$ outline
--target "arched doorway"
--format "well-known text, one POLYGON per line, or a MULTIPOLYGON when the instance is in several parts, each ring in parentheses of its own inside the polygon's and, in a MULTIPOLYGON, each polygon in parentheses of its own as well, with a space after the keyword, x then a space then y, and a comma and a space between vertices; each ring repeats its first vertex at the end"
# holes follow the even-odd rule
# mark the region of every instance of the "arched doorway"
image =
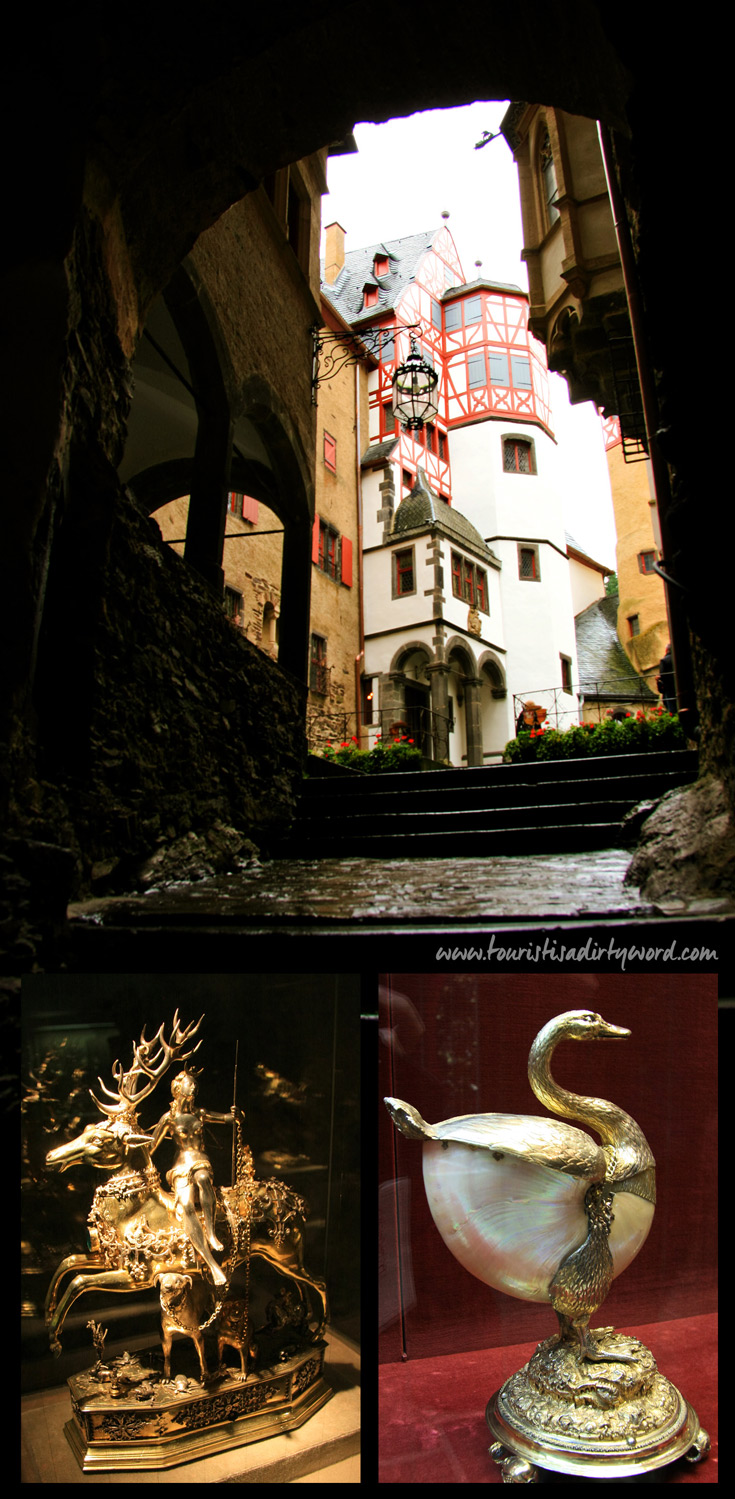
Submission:
POLYGON ((447 641, 446 660, 450 669, 449 686, 450 703, 453 699, 458 710, 455 722, 455 732, 453 736, 452 757, 454 763, 465 764, 469 769, 483 766, 483 741, 480 702, 481 681, 473 653, 468 645, 457 636, 447 641))
POLYGON ((406 644, 396 652, 387 675, 381 682, 380 713, 382 738, 405 737, 413 741, 427 758, 433 758, 433 745, 430 679, 426 669, 432 664, 432 653, 424 643, 419 641, 406 644))
POLYGON ((487 651, 479 657, 478 670, 481 682, 480 701, 484 758, 486 762, 496 760, 500 757, 507 742, 513 737, 512 706, 508 696, 505 670, 501 661, 493 652, 487 651))

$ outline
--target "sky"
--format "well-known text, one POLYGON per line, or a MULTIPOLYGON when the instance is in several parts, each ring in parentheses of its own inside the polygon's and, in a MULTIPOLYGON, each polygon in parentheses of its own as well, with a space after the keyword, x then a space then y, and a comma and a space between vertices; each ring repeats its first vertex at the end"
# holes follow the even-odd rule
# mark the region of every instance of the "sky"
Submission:
MULTIPOLYGON (((508 145, 502 135, 479 150, 473 149, 485 131, 497 132, 508 104, 492 100, 454 109, 430 111, 378 125, 366 123, 355 126, 358 154, 329 158, 327 171, 329 191, 322 204, 323 225, 338 221, 345 230, 347 251, 441 226, 444 210, 468 281, 480 276, 528 289, 527 269, 520 257, 523 241, 517 168, 508 145)), ((566 456, 566 527, 580 546, 605 565, 615 566, 615 534, 608 476, 598 416, 592 403, 571 407, 564 378, 550 375, 555 437, 566 456)), ((461 497, 454 496, 460 510, 461 497)))

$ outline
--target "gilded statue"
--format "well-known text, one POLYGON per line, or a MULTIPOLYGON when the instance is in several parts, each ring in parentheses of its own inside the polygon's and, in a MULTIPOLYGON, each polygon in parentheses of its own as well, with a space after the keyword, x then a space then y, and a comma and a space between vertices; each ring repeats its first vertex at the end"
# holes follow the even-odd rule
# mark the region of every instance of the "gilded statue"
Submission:
POLYGON ((196 1105, 197 1081, 193 1071, 184 1070, 171 1083, 171 1105, 158 1122, 151 1137, 150 1150, 151 1158, 167 1134, 171 1136, 178 1150, 176 1162, 166 1175, 174 1193, 175 1213, 195 1251, 209 1268, 215 1285, 227 1285, 227 1277, 211 1251, 223 1252, 224 1246, 215 1234, 214 1223, 216 1203, 211 1162, 204 1148, 204 1123, 244 1123, 244 1114, 233 1104, 230 1114, 213 1113, 196 1105), (204 1229, 197 1212, 198 1206, 204 1221, 204 1229))
POLYGON ((322 1376, 328 1308, 325 1284, 305 1268, 303 1251, 304 1199, 279 1179, 258 1180, 243 1133, 244 1115, 234 1102, 228 1113, 213 1112, 197 1103, 197 1073, 190 1061, 202 1043, 195 1039, 203 1018, 182 1028, 177 1010, 168 1036, 163 1024, 150 1042, 143 1031, 127 1069, 117 1060, 112 1067, 113 1089, 99 1078, 102 1098, 89 1091, 102 1117, 47 1154, 47 1165, 64 1171, 83 1161, 104 1173, 88 1214, 88 1252, 67 1255, 52 1277, 45 1305, 51 1348, 58 1354, 65 1318, 78 1297, 94 1290, 128 1293, 156 1287, 160 1299, 163 1354, 163 1378, 126 1353, 106 1366, 102 1360, 103 1333, 93 1325, 98 1362, 87 1374, 70 1379, 74 1419, 64 1428, 85 1472, 171 1466, 191 1455, 194 1430, 197 1453, 237 1445, 301 1424, 332 1395, 322 1376), (289 1328, 288 1350, 275 1349, 273 1369, 256 1369, 258 1342, 249 1307, 250 1263, 258 1258, 267 1262, 294 1290, 300 1309, 298 1340, 289 1328), (233 1130, 233 1180, 229 1186, 216 1183, 203 1132, 207 1124, 226 1124, 233 1130), (175 1062, 187 1064, 172 1080, 170 1105, 150 1130, 141 1125, 139 1111, 175 1062), (201 1378, 171 1377, 172 1338, 183 1333, 195 1345, 201 1378), (163 1185, 153 1156, 168 1139, 176 1153, 163 1185), (218 1368, 208 1368, 204 1335, 210 1330, 218 1351, 218 1368), (241 1365, 237 1375, 223 1363, 227 1346, 237 1349, 241 1365), (232 1289, 233 1276, 242 1267, 239 1286, 232 1289))

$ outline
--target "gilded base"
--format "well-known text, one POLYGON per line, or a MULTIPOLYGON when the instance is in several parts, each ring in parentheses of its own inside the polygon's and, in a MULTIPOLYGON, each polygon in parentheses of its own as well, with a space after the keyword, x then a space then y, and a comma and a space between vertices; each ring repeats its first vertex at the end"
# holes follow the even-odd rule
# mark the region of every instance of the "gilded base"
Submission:
POLYGON ((576 1349, 552 1337, 539 1345, 531 1360, 492 1397, 487 1408, 487 1421, 494 1440, 489 1452, 502 1467, 504 1482, 534 1481, 538 1468, 564 1473, 604 1478, 627 1477, 661 1467, 686 1454, 692 1462, 705 1457, 710 1440, 700 1427, 695 1413, 677 1389, 659 1372, 650 1351, 638 1341, 606 1329, 595 1329, 594 1338, 601 1352, 628 1356, 600 1363, 578 1358, 576 1349))
POLYGON ((250 1373, 244 1382, 231 1369, 205 1385, 199 1380, 181 1376, 167 1382, 143 1369, 134 1358, 128 1361, 123 1379, 102 1381, 91 1372, 68 1380, 72 1400, 73 1418, 63 1429, 84 1473, 168 1468, 298 1428, 330 1399, 333 1393, 322 1377, 326 1343, 311 1347, 280 1365, 250 1373))

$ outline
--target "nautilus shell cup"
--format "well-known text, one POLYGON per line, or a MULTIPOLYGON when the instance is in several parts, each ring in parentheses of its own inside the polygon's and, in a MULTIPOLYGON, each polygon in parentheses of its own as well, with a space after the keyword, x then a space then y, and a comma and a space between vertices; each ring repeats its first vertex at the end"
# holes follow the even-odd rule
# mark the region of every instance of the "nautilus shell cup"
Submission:
POLYGON ((550 1065, 555 1047, 562 1041, 616 1041, 631 1034, 591 1011, 579 1010, 552 1018, 537 1035, 529 1052, 528 1077, 534 1095, 555 1117, 495 1113, 462 1115, 429 1125, 412 1105, 392 1096, 384 1100, 396 1128, 411 1141, 422 1141, 425 1191, 433 1220, 448 1249, 467 1271, 494 1289, 527 1301, 551 1304, 559 1330, 539 1344, 531 1360, 492 1395, 485 1414, 492 1439, 490 1453, 507 1482, 535 1481, 538 1467, 587 1478, 622 1479, 663 1466, 684 1453, 693 1462, 706 1456, 710 1440, 680 1392, 658 1371, 652 1354, 635 1338, 591 1324, 615 1278, 631 1263, 647 1239, 655 1209, 655 1160, 639 1124, 621 1108, 603 1099, 569 1092, 555 1082, 550 1065))
POLYGON ((593 1183, 603 1183, 612 1196, 612 1216, 607 1247, 612 1258, 612 1278, 621 1273, 639 1252, 651 1227, 655 1201, 655 1163, 643 1133, 629 1114, 604 1100, 568 1093, 554 1082, 550 1069, 552 1053, 561 1040, 618 1040, 631 1034, 590 1011, 571 1011, 554 1018, 537 1035, 529 1056, 529 1080, 536 1097, 556 1114, 588 1124, 600 1135, 600 1142, 564 1119, 500 1113, 458 1116, 430 1126, 412 1105, 391 1097, 384 1100, 396 1127, 410 1139, 423 1140, 423 1173, 428 1202, 436 1227, 455 1258, 481 1281, 522 1300, 552 1301, 550 1286, 561 1265, 585 1243, 591 1228, 585 1197, 593 1183))
MULTIPOLYGON (((426 1141, 423 1148, 423 1171, 426 1194, 434 1222, 448 1248, 465 1269, 490 1286, 522 1300, 550 1301, 549 1285, 562 1261, 585 1241, 589 1229, 584 1197, 596 1175, 573 1174, 514 1155, 504 1136, 553 1121, 506 1115, 475 1118, 476 1144, 458 1139, 464 1120, 448 1120, 433 1127, 439 1138, 426 1141), (478 1138, 486 1131, 487 1145, 478 1138)), ((614 1197, 614 1215, 609 1242, 615 1277, 629 1265, 647 1239, 655 1206, 636 1195, 618 1191, 614 1197)), ((587 1137, 568 1126, 568 1136, 587 1137)))

